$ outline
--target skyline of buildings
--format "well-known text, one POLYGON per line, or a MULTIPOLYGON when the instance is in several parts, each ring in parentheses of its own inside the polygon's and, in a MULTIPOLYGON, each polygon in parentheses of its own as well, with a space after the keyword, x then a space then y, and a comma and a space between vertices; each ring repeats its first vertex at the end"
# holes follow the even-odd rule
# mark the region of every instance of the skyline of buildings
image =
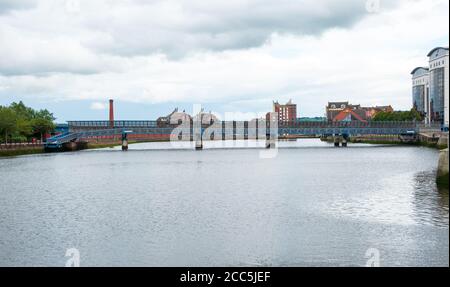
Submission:
POLYGON ((377 113, 382 112, 393 112, 394 110, 391 105, 385 106, 363 107, 359 104, 357 105, 351 104, 347 101, 348 102, 329 102, 325 109, 326 109, 326 116, 327 120, 332 121, 360 121, 364 122, 368 121, 374 117, 377 113))

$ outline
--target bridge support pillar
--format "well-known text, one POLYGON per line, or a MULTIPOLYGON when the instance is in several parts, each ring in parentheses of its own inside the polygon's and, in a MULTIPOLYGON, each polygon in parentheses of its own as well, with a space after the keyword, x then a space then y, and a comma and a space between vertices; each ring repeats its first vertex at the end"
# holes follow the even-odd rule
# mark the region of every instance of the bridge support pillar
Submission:
POLYGON ((203 135, 200 131, 199 133, 195 134, 195 150, 202 150, 203 148, 203 135))
POLYGON ((128 136, 126 132, 123 132, 122 135, 122 151, 127 151, 128 149, 128 136))
POLYGON ((123 139, 122 142, 122 151, 127 151, 128 149, 128 141, 127 139, 123 139))
POLYGON ((335 147, 339 147, 340 145, 340 138, 339 136, 335 136, 333 137, 334 145, 335 147))
POLYGON ((77 143, 72 141, 64 144, 63 145, 65 150, 70 151, 76 151, 77 149, 77 143))
POLYGON ((275 139, 271 137, 267 137, 266 140, 266 141, 265 145, 267 149, 271 149, 276 148, 276 139, 275 139))
POLYGON ((202 150, 203 148, 203 144, 202 139, 197 139, 195 142, 195 149, 198 150, 202 150))

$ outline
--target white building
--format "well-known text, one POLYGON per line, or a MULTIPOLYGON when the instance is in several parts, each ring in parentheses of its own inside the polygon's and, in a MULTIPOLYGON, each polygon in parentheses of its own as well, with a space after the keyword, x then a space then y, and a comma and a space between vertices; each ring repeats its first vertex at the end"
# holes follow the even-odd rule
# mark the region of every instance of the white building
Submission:
POLYGON ((426 116, 426 122, 432 122, 441 123, 448 128, 449 124, 449 48, 437 47, 428 53, 429 61, 429 68, 420 67, 413 70, 412 74, 413 106, 420 112, 426 116))
POLYGON ((432 50, 428 55, 430 68, 430 97, 431 115, 431 119, 435 121, 442 121, 447 128, 449 125, 449 48, 443 48, 439 47, 432 50))

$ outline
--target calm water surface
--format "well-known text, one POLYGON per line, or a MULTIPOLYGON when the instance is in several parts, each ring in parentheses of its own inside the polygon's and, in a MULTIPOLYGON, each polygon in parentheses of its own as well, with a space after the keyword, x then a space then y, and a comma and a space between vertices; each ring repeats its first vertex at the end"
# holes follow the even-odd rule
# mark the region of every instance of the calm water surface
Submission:
POLYGON ((0 266, 64 266, 66 249, 74 247, 81 251, 81 266, 365 266, 368 248, 379 249, 382 266, 449 266, 449 204, 448 191, 438 191, 434 181, 439 152, 428 148, 388 146, 351 145, 347 150, 314 140, 300 140, 296 142, 282 142, 276 158, 260 159, 260 150, 255 142, 237 142, 238 147, 248 144, 247 148, 233 148, 233 142, 206 144, 206 150, 198 152, 189 149, 189 145, 173 147, 170 143, 131 144, 129 153, 113 149, 69 153, 37 155, 0 159, 0 266))

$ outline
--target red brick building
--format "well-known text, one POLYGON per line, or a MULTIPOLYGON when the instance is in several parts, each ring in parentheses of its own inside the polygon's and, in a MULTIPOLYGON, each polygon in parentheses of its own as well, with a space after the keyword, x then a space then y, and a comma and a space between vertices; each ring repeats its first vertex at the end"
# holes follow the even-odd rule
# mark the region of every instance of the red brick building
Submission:
MULTIPOLYGON (((280 105, 278 101, 273 103, 273 112, 278 113, 278 121, 281 122, 293 122, 297 120, 297 105, 291 102, 293 101, 291 99, 289 102, 284 105, 281 104, 280 105)), ((267 118, 268 121, 269 114, 268 114, 266 118, 267 118)))

